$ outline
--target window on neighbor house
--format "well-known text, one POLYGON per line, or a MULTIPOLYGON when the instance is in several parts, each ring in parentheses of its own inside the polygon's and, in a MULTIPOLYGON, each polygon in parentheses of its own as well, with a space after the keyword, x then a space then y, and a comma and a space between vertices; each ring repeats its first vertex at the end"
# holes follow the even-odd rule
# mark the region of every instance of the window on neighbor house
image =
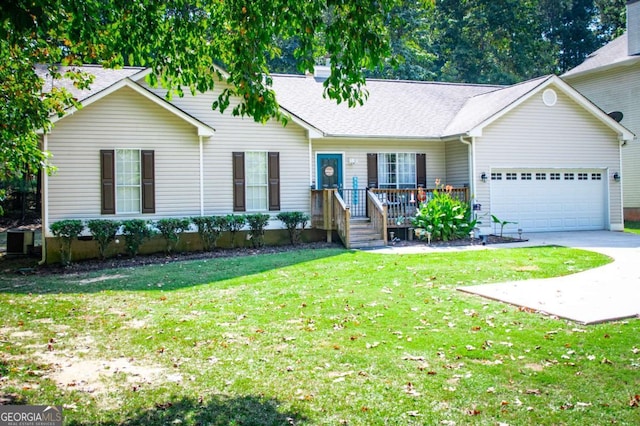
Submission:
POLYGON ((100 150, 101 176, 101 214, 126 214, 155 213, 155 168, 154 151, 150 150, 126 149, 118 149, 114 150, 100 150))
POLYGON ((395 188, 400 189, 415 188, 416 184, 416 154, 412 153, 378 153, 378 176, 380 188, 395 188))
POLYGON ((249 151, 232 153, 233 163, 233 211, 275 211, 280 210, 280 203, 279 152, 249 151))

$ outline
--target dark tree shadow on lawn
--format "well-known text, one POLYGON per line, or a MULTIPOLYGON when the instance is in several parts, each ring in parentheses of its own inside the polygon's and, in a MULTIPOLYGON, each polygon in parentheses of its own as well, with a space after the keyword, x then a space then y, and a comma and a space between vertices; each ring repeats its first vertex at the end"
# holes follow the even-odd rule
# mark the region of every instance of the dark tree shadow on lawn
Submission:
POLYGON ((110 260, 103 262, 102 268, 86 268, 89 262, 84 264, 79 263, 56 273, 47 273, 46 269, 23 272, 14 270, 12 274, 0 264, 0 293, 17 294, 95 293, 107 290, 114 291, 152 291, 158 289, 157 283, 161 281, 163 290, 168 291, 221 281, 265 272, 298 264, 349 253, 346 249, 337 247, 321 248, 323 249, 293 249, 286 252, 255 254, 238 255, 229 257, 195 258, 176 256, 171 258, 155 257, 151 258, 139 257, 138 262, 130 265, 113 263, 114 267, 109 267, 110 260), (149 259, 154 262, 145 264, 149 259))
POLYGON ((307 423, 307 418, 299 413, 283 413, 278 410, 279 403, 275 400, 262 398, 252 395, 234 397, 215 395, 208 401, 201 402, 190 399, 184 399, 163 403, 156 403, 153 408, 148 408, 132 417, 124 419, 119 416, 120 412, 105 413, 103 418, 112 418, 99 421, 84 421, 80 412, 72 416, 80 419, 71 419, 65 414, 65 425, 76 426, 100 425, 105 426, 146 426, 180 424, 185 425, 222 425, 265 426, 302 425, 307 423))

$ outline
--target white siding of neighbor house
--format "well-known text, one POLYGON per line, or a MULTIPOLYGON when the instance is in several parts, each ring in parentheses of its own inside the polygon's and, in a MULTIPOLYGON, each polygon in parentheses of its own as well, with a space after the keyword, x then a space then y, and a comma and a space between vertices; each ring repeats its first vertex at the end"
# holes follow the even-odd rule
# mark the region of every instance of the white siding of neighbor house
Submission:
POLYGON ((122 215, 104 215, 105 218, 123 218, 140 217, 149 219, 161 217, 186 216, 199 213, 198 172, 199 156, 197 128, 126 87, 90 105, 57 122, 48 137, 48 148, 53 156, 52 163, 58 169, 48 180, 48 202, 47 211, 50 223, 65 219, 88 219, 101 217, 101 200, 100 149, 146 149, 155 151, 156 214, 122 215))
MULTIPOLYGON (((182 98, 174 96, 171 103, 186 112, 215 129, 215 135, 204 142, 204 215, 233 214, 232 152, 260 151, 279 152, 280 170, 280 211, 295 211, 310 212, 310 192, 308 167, 309 147, 305 129, 290 121, 286 126, 272 119, 265 124, 256 123, 250 116, 244 118, 231 116, 231 111, 236 104, 234 100, 224 114, 211 109, 212 104, 225 86, 220 84, 215 91, 193 96, 187 93, 182 98)), ((145 83, 139 82, 159 96, 164 97, 166 89, 150 89, 145 83)), ((282 228, 277 221, 271 224, 277 228, 282 228)), ((266 212, 275 216, 278 212, 266 212)))
POLYGON ((446 151, 446 184, 457 187, 470 186, 469 171, 469 146, 457 140, 455 141, 447 141, 445 145, 446 151))
POLYGON ((620 67, 600 72, 596 72, 586 75, 566 78, 567 82, 606 112, 621 111, 625 116, 620 123, 636 134, 636 139, 622 147, 622 154, 623 160, 622 175, 624 203, 624 208, 640 208, 640 147, 640 140, 637 139, 640 134, 640 62, 630 66, 620 67))
POLYGON ((482 137, 475 137, 476 173, 476 197, 483 207, 483 213, 490 213, 490 180, 484 183, 479 180, 479 176, 483 171, 489 175, 492 169, 501 168, 539 168, 543 169, 560 168, 604 169, 609 186, 610 209, 609 220, 612 225, 620 225, 622 221, 622 213, 620 183, 615 182, 610 178, 612 173, 619 170, 619 144, 616 133, 604 124, 594 119, 594 116, 557 89, 558 96, 557 103, 550 107, 545 105, 542 100, 542 93, 537 93, 517 107, 485 128, 482 137))
POLYGON ((443 142, 439 141, 409 140, 377 139, 317 139, 312 141, 313 152, 312 169, 312 179, 317 182, 317 168, 316 153, 332 153, 343 154, 344 171, 343 176, 345 188, 352 188, 352 180, 354 176, 358 177, 359 188, 365 188, 367 184, 367 153, 426 153, 427 188, 434 188, 436 179, 444 180, 446 176, 445 153, 445 146, 443 142), (349 162, 350 158, 356 159, 356 163, 352 166, 349 162))

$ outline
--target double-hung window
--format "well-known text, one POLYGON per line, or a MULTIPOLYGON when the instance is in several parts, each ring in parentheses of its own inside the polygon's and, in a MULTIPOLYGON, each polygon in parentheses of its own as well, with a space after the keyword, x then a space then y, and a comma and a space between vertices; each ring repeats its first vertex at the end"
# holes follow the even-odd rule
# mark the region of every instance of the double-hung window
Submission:
POLYGON ((412 153, 378 153, 378 176, 380 188, 390 188, 403 189, 416 187, 416 155, 412 153))
POLYGON ((150 150, 126 149, 117 149, 113 150, 100 150, 101 179, 101 214, 126 214, 155 213, 155 166, 154 151, 150 150))
POLYGON ((248 151, 246 152, 232 152, 233 178, 233 211, 280 211, 280 185, 279 152, 248 151))
POLYGON ((246 189, 246 211, 267 211, 268 186, 267 163, 267 152, 245 152, 245 161, 246 179, 245 183, 246 189))

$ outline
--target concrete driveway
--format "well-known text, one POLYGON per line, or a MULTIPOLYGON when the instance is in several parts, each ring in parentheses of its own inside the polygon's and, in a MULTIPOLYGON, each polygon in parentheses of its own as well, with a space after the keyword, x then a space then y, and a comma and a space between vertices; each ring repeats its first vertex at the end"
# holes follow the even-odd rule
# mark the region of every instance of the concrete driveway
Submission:
POLYGON ((640 316, 640 235, 619 232, 599 231, 581 231, 550 233, 526 234, 522 238, 529 238, 528 242, 482 246, 440 248, 432 248, 427 246, 411 247, 390 247, 377 251, 383 253, 427 253, 437 251, 449 251, 495 249, 535 246, 554 245, 578 248, 598 252, 612 257, 614 262, 598 268, 562 277, 460 287, 458 290, 583 323, 590 324, 640 316))
POLYGON ((458 290, 497 300, 583 323, 590 324, 640 316, 640 235, 619 232, 599 231, 583 231, 579 232, 545 233, 525 235, 530 240, 525 243, 509 244, 508 247, 516 247, 546 245, 556 245, 583 249, 601 253, 613 258, 614 262, 598 268, 562 277, 462 287, 458 290))

